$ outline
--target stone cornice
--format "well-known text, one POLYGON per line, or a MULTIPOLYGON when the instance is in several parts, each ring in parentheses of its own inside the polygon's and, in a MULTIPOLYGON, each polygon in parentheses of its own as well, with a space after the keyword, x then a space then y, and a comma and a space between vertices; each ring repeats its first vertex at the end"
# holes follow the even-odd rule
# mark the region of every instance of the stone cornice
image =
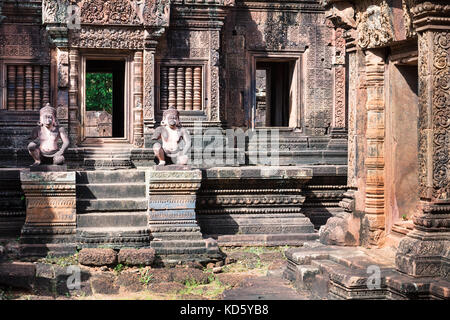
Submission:
POLYGON ((444 25, 446 29, 450 28, 450 3, 445 4, 440 1, 436 0, 430 1, 424 1, 414 0, 411 9, 414 27, 419 31, 429 28, 442 28, 444 25))

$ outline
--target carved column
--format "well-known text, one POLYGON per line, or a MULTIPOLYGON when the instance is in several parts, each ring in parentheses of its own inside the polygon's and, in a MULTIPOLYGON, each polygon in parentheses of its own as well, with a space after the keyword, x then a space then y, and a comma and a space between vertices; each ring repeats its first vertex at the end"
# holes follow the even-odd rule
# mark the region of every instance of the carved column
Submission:
POLYGON ((369 235, 369 245, 380 245, 384 239, 385 234, 384 193, 384 150, 385 119, 384 80, 384 58, 382 50, 376 49, 371 49, 366 51, 366 80, 367 100, 366 104, 367 112, 367 129, 366 133, 367 153, 365 161, 366 173, 366 189, 365 214, 366 227, 368 227, 369 235))
POLYGON ((157 41, 147 39, 145 43, 144 55, 143 60, 144 65, 143 72, 143 83, 144 87, 143 98, 143 110, 144 124, 146 130, 154 128, 155 122, 155 114, 154 83, 154 71, 155 65, 154 56, 156 49, 157 41))
POLYGON ((143 117, 143 105, 142 107, 143 91, 142 81, 143 51, 137 51, 134 55, 134 92, 133 96, 134 106, 134 145, 138 147, 143 147, 144 142, 143 137, 144 128, 143 117))
MULTIPOLYGON (((68 128, 69 122, 69 89, 68 91, 69 83, 69 53, 67 48, 57 48, 55 54, 56 52, 56 62, 54 67, 56 67, 57 81, 57 90, 55 94, 56 106, 58 119, 59 119, 62 125, 66 127, 69 132, 71 130, 68 128)), ((76 79, 72 79, 72 81, 77 81, 76 79)))
POLYGON ((80 141, 81 128, 80 119, 78 99, 78 79, 79 61, 79 57, 78 50, 73 49, 69 51, 69 63, 70 67, 69 86, 69 113, 68 117, 69 121, 69 133, 71 144, 74 145, 78 144, 80 141))
POLYGON ((413 217, 414 229, 400 242, 396 256, 396 265, 399 270, 413 276, 439 276, 449 279, 450 229, 450 185, 449 181, 450 171, 449 157, 450 137, 450 22, 450 6, 437 1, 432 1, 425 4, 418 4, 411 10, 418 35, 419 83, 419 124, 418 129, 419 193, 421 201, 421 207, 418 213, 413 217))

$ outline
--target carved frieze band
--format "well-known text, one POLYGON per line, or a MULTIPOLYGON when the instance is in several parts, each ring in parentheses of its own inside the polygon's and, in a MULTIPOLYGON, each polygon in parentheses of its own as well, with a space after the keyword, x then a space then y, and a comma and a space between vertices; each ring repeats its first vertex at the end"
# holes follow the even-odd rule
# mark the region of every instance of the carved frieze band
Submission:
POLYGON ((69 17, 68 10, 69 5, 77 6, 80 13, 80 24, 117 25, 135 25, 158 26, 168 26, 170 15, 170 0, 75 0, 43 0, 43 24, 50 24, 57 23, 66 24, 69 17))

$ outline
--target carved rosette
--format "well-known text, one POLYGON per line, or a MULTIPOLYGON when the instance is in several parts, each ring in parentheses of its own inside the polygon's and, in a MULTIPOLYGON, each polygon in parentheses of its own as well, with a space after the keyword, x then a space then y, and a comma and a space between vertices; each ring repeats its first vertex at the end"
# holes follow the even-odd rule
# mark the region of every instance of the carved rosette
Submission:
POLYGON ((385 0, 379 1, 366 1, 357 2, 356 6, 357 8, 356 21, 358 36, 357 43, 362 49, 379 47, 386 45, 394 40, 393 31, 389 6, 385 0))

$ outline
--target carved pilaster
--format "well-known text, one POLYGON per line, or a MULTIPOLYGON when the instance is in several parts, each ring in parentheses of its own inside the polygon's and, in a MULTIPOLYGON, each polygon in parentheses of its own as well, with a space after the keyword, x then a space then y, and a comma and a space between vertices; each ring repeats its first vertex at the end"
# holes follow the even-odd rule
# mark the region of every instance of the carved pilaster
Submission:
POLYGON ((69 51, 69 64, 70 68, 69 83, 69 115, 68 113, 69 121, 69 132, 70 140, 72 145, 76 145, 80 142, 81 134, 80 113, 78 99, 78 95, 79 59, 79 55, 78 50, 74 49, 69 51))
POLYGON ((366 186, 365 217, 369 232, 369 245, 378 245, 382 243, 385 235, 385 225, 384 204, 385 200, 384 193, 384 147, 385 123, 384 78, 384 58, 381 50, 368 50, 366 53, 366 80, 367 100, 366 104, 367 114, 367 129, 366 133, 367 153, 365 161, 366 171, 366 186))
POLYGON ((396 256, 396 265, 399 270, 413 276, 439 276, 449 279, 450 275, 449 253, 450 241, 450 185, 449 181, 450 165, 449 161, 450 133, 450 33, 450 5, 445 5, 437 1, 420 3, 411 9, 413 16, 415 29, 418 34, 419 88, 419 121, 418 130, 419 193, 421 201, 421 210, 413 217, 414 229, 400 242, 396 256))
POLYGON ((134 93, 133 97, 134 103, 134 145, 138 147, 143 147, 144 143, 143 136, 144 127, 143 118, 143 107, 142 103, 143 95, 142 75, 143 57, 143 51, 137 51, 134 55, 134 93))
POLYGON ((220 55, 220 29, 214 29, 210 31, 210 83, 211 87, 210 92, 210 100, 209 117, 210 121, 220 121, 221 115, 224 111, 220 109, 220 96, 221 98, 219 87, 219 73, 220 61, 219 63, 220 55))

